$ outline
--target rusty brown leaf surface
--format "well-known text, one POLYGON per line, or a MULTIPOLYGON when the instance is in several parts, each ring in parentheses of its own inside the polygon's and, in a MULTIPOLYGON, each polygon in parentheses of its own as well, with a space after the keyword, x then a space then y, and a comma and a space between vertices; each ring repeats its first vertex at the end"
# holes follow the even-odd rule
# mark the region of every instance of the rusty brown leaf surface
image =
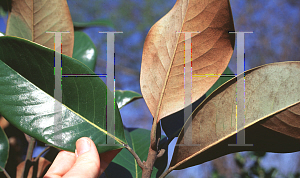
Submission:
MULTIPOLYGON (((265 127, 278 132, 300 140, 300 104, 297 104, 284 110, 275 115, 271 116, 270 118, 266 119, 261 122, 261 125, 265 127)), ((300 149, 300 144, 299 147, 300 149)))
MULTIPOLYGON (((145 40, 142 60, 140 82, 142 94, 151 113, 157 122, 162 118, 171 114, 184 108, 184 62, 185 38, 184 33, 175 33, 178 32, 202 32, 200 33, 191 33, 192 51, 192 66, 193 74, 222 74, 229 62, 233 52, 235 36, 227 32, 234 31, 234 25, 230 5, 228 0, 178 0, 172 9, 151 28, 145 40)), ((192 103, 198 99, 217 81, 218 77, 192 77, 192 103)))
POLYGON ((52 49, 54 49, 54 33, 46 33, 46 31, 57 32, 65 32, 67 31, 71 33, 62 33, 62 53, 71 57, 73 53, 74 37, 74 29, 68 5, 66 0, 12 0, 12 9, 9 14, 6 31, 6 35, 19 37, 27 39, 52 49))
MULTIPOLYGON (((183 145, 175 147, 173 157, 170 165, 170 169, 181 169, 203 163, 227 154, 242 151, 262 151, 277 152, 281 153, 286 152, 300 151, 300 77, 300 61, 296 62, 285 62, 268 64, 249 70, 245 72, 245 121, 244 123, 246 144, 253 144, 253 146, 228 146, 228 144, 236 144, 236 132, 237 128, 243 128, 237 126, 236 113, 236 88, 237 78, 234 78, 226 83, 216 90, 196 108, 192 115, 192 124, 184 128, 192 128, 193 132, 192 137, 193 144, 199 144, 195 146, 187 146, 183 145)), ((184 144, 184 135, 182 129, 176 144, 184 144)))
MULTIPOLYGON (((51 162, 46 159, 42 157, 39 158, 38 166, 37 177, 39 178, 43 177, 43 173, 44 175, 46 171, 47 171, 51 164, 51 162)), ((17 167, 16 176, 18 178, 22 178, 22 176, 25 164, 25 161, 21 162, 17 167)), ((32 178, 33 172, 33 168, 32 166, 29 170, 27 178, 32 178)))

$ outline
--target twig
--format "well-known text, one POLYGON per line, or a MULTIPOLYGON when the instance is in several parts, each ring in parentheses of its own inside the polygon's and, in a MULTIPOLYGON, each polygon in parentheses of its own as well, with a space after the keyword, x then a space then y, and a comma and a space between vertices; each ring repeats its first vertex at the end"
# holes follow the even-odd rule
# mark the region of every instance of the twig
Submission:
POLYGON ((166 150, 162 148, 163 149, 160 149, 158 153, 157 158, 159 158, 163 156, 166 150))
POLYGON ((0 167, 3 171, 3 172, 7 178, 12 178, 10 176, 5 169, 1 166, 0 167))
POLYGON ((29 162, 27 161, 28 159, 30 163, 32 161, 32 157, 35 144, 36 141, 35 138, 31 137, 27 135, 28 137, 26 138, 30 138, 28 140, 28 147, 26 156, 25 163, 22 175, 22 177, 24 177, 25 172, 26 164, 29 162))
POLYGON ((147 160, 145 163, 145 168, 142 173, 142 178, 150 178, 153 170, 154 164, 157 158, 158 152, 158 141, 160 140, 161 136, 161 129, 160 122, 158 122, 157 124, 156 119, 154 119, 151 131, 150 140, 150 145, 147 160))
POLYGON ((28 147, 26 157, 25 161, 26 160, 30 160, 31 162, 32 158, 33 152, 36 140, 34 140, 36 139, 30 136, 28 136, 29 138, 28 143, 28 147))
POLYGON ((136 160, 138 164, 141 168, 142 170, 145 169, 145 165, 143 163, 140 159, 139 157, 135 152, 129 145, 125 144, 123 144, 128 151, 133 155, 136 160))
POLYGON ((35 163, 45 152, 47 152, 50 148, 50 146, 49 146, 43 150, 34 160, 35 163))

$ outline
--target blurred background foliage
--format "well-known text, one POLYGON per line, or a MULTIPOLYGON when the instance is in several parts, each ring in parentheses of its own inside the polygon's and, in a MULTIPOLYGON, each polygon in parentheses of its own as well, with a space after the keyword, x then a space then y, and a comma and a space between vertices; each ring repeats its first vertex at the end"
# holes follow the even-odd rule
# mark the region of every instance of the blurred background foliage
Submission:
MULTIPOLYGON (((140 93, 139 74, 141 65, 143 45, 146 36, 150 28, 172 8, 177 0, 116 0, 112 1, 104 0, 90 0, 86 1, 76 0, 68 0, 70 11, 74 22, 90 22, 100 20, 104 20, 109 23, 99 26, 93 26, 80 29, 89 35, 97 47, 98 55, 95 73, 100 74, 105 73, 106 67, 106 35, 97 33, 100 31, 121 31, 124 33, 115 35, 115 69, 116 89, 129 90, 133 90, 140 93)), ((255 0, 230 0, 236 31, 254 33, 245 35, 245 70, 264 64, 283 61, 292 61, 299 60, 300 42, 300 0, 269 0, 265 1, 255 0)), ((280 177, 294 178, 299 177, 300 167, 300 152, 282 154, 272 153, 248 152, 242 152, 224 156, 201 165, 186 169, 172 172, 167 178, 188 177, 202 178, 213 177, 224 177, 228 178, 237 177, 280 177)), ((135 127, 151 129, 152 117, 144 101, 140 99, 124 107, 121 111, 123 122, 126 127, 135 127)), ((7 17, 5 10, 0 8, 0 31, 5 32, 7 17)), ((236 73, 236 51, 234 51, 229 67, 236 73)), ((171 159, 172 151, 176 140, 170 145, 169 152, 169 159, 171 159)), ((9 0, 0 0, 1 4, 9 0)))

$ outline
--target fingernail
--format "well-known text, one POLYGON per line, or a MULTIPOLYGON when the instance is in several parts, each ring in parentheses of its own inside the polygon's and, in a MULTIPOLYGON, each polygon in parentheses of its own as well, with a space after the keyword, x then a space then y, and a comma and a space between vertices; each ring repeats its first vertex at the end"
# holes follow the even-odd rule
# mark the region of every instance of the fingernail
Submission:
POLYGON ((75 155, 79 156, 84 153, 89 151, 90 149, 90 145, 91 147, 90 141, 85 138, 82 138, 78 140, 76 144, 76 152, 77 154, 75 155))

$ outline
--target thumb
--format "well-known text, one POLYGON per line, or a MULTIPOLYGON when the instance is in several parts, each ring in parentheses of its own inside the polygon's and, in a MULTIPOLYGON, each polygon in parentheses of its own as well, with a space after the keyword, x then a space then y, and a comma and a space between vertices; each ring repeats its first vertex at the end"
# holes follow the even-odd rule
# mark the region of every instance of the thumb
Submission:
POLYGON ((69 178, 97 178, 99 177, 100 167, 100 158, 98 152, 94 143, 90 138, 84 137, 79 139, 78 139, 76 143, 76 149, 75 153, 77 158, 75 163, 68 173, 66 173, 64 177, 69 178))

